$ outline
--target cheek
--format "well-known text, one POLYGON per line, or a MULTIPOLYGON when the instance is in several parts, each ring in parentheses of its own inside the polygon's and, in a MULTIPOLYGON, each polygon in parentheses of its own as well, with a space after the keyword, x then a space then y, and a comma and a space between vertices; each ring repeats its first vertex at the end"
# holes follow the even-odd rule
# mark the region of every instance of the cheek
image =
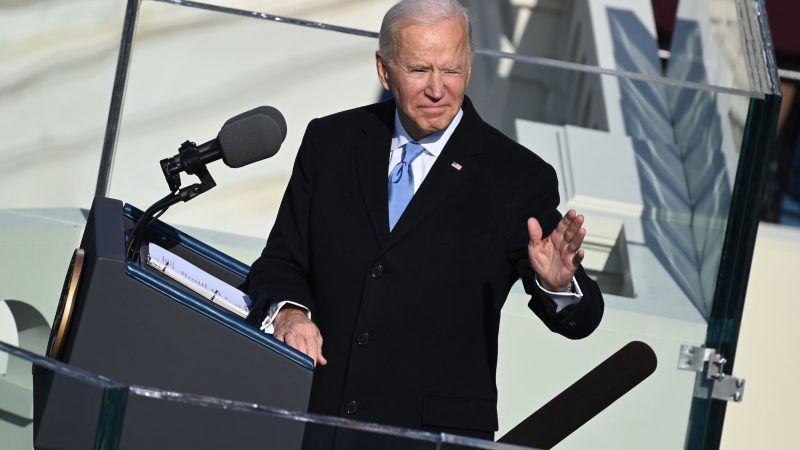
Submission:
POLYGON ((456 79, 453 79, 446 83, 447 91, 455 96, 459 96, 463 95, 466 89, 466 84, 464 80, 460 78, 456 79))

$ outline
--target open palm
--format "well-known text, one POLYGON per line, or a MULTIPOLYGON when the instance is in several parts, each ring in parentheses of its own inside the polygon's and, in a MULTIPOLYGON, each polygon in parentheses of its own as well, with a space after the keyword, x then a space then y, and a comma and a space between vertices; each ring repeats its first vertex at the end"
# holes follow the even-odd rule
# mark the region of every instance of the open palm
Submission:
POLYGON ((584 258, 584 251, 580 248, 587 231, 582 227, 585 218, 574 211, 570 210, 559 222, 555 230, 547 238, 542 238, 543 231, 537 219, 533 218, 528 219, 528 229, 529 235, 528 254, 532 267, 539 277, 540 282, 545 289, 555 292, 561 292, 567 289, 578 266, 584 258))

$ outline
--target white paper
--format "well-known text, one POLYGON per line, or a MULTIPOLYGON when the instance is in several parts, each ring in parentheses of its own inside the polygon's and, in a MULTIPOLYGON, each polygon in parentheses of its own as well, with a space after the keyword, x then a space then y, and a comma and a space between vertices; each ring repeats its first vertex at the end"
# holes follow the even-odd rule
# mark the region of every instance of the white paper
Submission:
POLYGON ((243 318, 247 317, 252 303, 248 295, 236 288, 209 274, 191 263, 169 251, 153 243, 149 243, 147 263, 167 276, 190 289, 203 297, 243 318))

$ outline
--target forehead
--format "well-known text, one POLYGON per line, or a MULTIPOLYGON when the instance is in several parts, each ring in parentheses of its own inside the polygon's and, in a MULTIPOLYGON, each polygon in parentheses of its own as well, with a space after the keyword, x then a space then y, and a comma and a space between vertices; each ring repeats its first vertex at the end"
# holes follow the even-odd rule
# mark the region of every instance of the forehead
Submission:
POLYGON ((448 19, 429 24, 411 24, 401 27, 396 34, 395 47, 396 56, 403 62, 412 62, 423 58, 426 62, 462 62, 470 56, 467 41, 467 30, 462 20, 456 19, 448 19))

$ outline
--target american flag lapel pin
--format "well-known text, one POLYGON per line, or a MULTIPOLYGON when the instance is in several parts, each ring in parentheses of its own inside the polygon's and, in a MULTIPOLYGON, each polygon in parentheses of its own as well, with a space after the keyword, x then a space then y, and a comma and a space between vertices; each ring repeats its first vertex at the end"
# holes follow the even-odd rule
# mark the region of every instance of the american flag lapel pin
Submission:
POLYGON ((450 163, 452 164, 450 165, 458 171, 460 171, 461 170, 463 166, 457 162, 453 161, 455 162, 450 163))

